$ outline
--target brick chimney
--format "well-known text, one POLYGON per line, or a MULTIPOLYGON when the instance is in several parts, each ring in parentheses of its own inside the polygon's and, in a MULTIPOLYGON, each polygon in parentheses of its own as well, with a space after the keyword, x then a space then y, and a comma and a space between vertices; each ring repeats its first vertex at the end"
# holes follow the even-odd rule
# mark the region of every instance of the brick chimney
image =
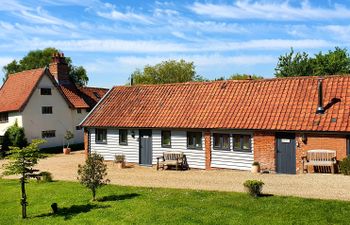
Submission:
POLYGON ((49 69, 50 73, 54 76, 55 80, 61 85, 62 84, 66 84, 70 83, 69 74, 69 69, 68 65, 66 61, 63 53, 54 53, 52 56, 52 60, 50 64, 49 65, 49 69))

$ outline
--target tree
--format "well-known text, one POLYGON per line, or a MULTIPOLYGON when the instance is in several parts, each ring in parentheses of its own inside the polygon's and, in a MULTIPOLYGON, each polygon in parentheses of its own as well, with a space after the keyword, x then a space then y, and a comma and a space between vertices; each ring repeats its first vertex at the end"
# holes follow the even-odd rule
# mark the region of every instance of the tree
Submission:
POLYGON ((325 75, 346 74, 350 73, 350 58, 346 48, 342 49, 337 46, 334 51, 330 50, 324 55, 321 51, 313 57, 309 57, 309 55, 304 52, 300 53, 300 52, 295 53, 292 47, 291 51, 279 57, 277 65, 275 69, 275 76, 278 77, 308 76, 321 76, 325 75))
POLYGON ((25 137, 24 128, 18 126, 17 120, 14 124, 7 129, 4 135, 3 140, 1 151, 1 155, 4 156, 6 151, 8 151, 10 146, 12 146, 22 148, 26 146, 27 144, 27 140, 25 137))
POLYGON ((78 179, 82 185, 86 186, 88 188, 92 191, 92 200, 94 201, 97 199, 95 198, 97 189, 108 183, 110 181, 107 179, 105 180, 104 178, 107 174, 107 166, 104 162, 103 157, 98 154, 94 153, 90 155, 89 155, 85 162, 85 165, 78 165, 78 179))
POLYGON ((37 164, 39 159, 44 157, 41 153, 38 146, 44 142, 44 140, 33 140, 29 146, 22 148, 10 146, 10 154, 8 157, 10 161, 4 165, 5 170, 3 174, 6 175, 10 175, 21 174, 20 180, 21 186, 21 198, 22 214, 22 218, 27 218, 26 208, 28 204, 27 202, 27 198, 25 186, 28 178, 33 177, 40 176, 34 173, 38 171, 32 168, 37 164))
MULTIPOLYGON (((50 64, 52 55, 59 52, 59 50, 55 48, 46 48, 42 50, 35 50, 31 51, 19 61, 14 60, 8 64, 3 67, 3 70, 5 74, 4 82, 10 74, 32 69, 45 67, 50 64)), ((88 82, 88 77, 85 69, 81 66, 73 66, 71 57, 66 57, 66 61, 68 64, 70 71, 70 76, 73 82, 79 85, 86 85, 88 82)))
POLYGON ((204 81, 204 78, 196 74, 195 67, 193 62, 187 62, 182 59, 178 61, 174 60, 164 61, 154 66, 146 65, 142 71, 138 69, 132 73, 133 80, 134 84, 158 84, 173 83, 177 83, 193 81, 204 81))
POLYGON ((230 80, 241 80, 254 79, 252 80, 265 79, 261 76, 260 76, 252 74, 252 75, 247 74, 243 74, 235 73, 237 74, 233 74, 227 79, 230 80))

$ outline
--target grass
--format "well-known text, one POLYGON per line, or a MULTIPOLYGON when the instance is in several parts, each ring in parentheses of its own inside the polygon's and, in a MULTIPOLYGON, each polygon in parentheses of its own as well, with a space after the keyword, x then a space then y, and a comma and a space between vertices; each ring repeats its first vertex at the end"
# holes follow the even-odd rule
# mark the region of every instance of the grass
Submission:
POLYGON ((0 179, 0 224, 101 224, 105 225, 110 224, 321 224, 349 224, 350 202, 308 199, 293 197, 283 197, 277 196, 263 197, 255 199, 250 197, 246 194, 236 193, 184 190, 157 188, 149 188, 129 187, 110 185, 104 187, 97 192, 100 201, 90 202, 91 194, 89 190, 74 182, 65 182, 61 181, 49 183, 38 183, 32 180, 27 186, 29 204, 28 209, 28 219, 21 220, 21 209, 19 203, 20 186, 18 180, 8 180, 0 179), (59 205, 59 213, 55 215, 51 214, 51 209, 50 205, 55 202, 59 205))

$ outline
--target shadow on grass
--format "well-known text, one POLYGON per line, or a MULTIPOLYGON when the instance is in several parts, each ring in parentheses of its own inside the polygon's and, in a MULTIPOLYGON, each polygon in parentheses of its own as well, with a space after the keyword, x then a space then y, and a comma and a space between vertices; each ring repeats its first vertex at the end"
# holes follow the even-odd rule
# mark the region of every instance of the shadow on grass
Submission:
POLYGON ((84 205, 73 205, 69 207, 58 208, 58 212, 54 214, 55 213, 51 213, 41 214, 34 217, 54 217, 59 216, 64 217, 64 220, 68 220, 72 217, 79 214, 84 213, 86 213, 94 209, 105 208, 111 207, 109 206, 103 206, 92 204, 86 204, 84 205))
POLYGON ((98 202, 117 201, 126 200, 126 199, 130 199, 140 196, 140 194, 135 193, 131 193, 131 194, 115 195, 105 196, 97 199, 98 202))
POLYGON ((265 194, 261 193, 261 195, 260 193, 258 197, 271 197, 275 196, 272 194, 265 194))

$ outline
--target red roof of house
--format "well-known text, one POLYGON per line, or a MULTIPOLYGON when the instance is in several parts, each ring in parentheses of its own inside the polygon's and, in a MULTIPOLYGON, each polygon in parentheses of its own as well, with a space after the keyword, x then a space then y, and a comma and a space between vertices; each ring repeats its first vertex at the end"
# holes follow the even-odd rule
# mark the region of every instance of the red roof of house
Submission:
POLYGON ((82 96, 85 102, 86 102, 92 107, 94 107, 99 100, 107 93, 109 89, 104 88, 92 87, 78 87, 79 91, 84 94, 82 96))
POLYGON ((161 85, 129 86, 115 86, 81 125, 88 127, 128 127, 151 128, 211 128, 264 130, 297 131, 319 131, 350 132, 350 126, 349 116, 350 110, 350 76, 328 76, 323 79, 324 103, 326 110, 325 115, 316 115, 316 111, 318 98, 317 77, 301 77, 258 80, 199 82, 161 85))
POLYGON ((22 111, 28 101, 38 82, 44 73, 46 68, 42 68, 38 69, 29 70, 10 75, 7 80, 3 85, 0 90, 0 112, 13 111, 22 111))
MULTIPOLYGON (((36 87, 41 78, 46 72, 53 83, 57 87, 59 91, 67 102, 70 107, 77 108, 89 108, 95 106, 99 99, 89 97, 82 91, 79 90, 84 89, 89 90, 89 87, 79 88, 79 89, 72 83, 62 85, 58 85, 48 69, 41 68, 39 69, 27 70, 19 73, 11 74, 3 85, 0 90, 0 112, 17 111, 22 111, 36 87)), ((102 89, 97 91, 102 97, 107 91, 106 89, 102 89)))

